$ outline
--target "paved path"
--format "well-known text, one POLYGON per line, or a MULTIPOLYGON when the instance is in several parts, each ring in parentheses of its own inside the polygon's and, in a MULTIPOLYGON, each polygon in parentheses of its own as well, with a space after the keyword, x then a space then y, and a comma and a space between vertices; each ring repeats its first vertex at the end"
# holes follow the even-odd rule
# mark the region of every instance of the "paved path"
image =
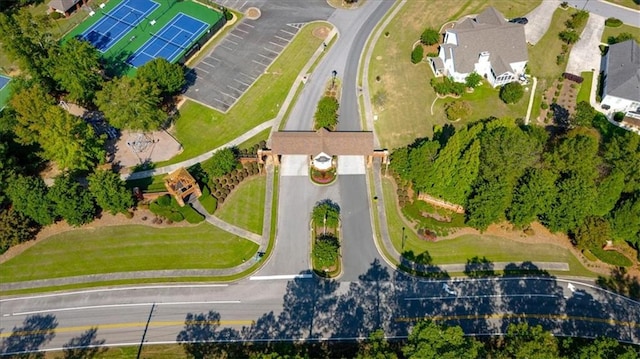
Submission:
POLYGON ((591 13, 587 23, 582 33, 578 42, 574 44, 571 50, 566 68, 566 72, 578 75, 584 71, 595 71, 599 74, 601 59, 601 55, 599 47, 604 29, 604 24, 605 18, 597 14, 591 13))
POLYGON ((530 121, 530 117, 534 100, 535 93, 537 85, 537 78, 533 76, 533 83, 530 90, 530 97, 528 106, 526 116, 524 121, 525 125, 528 125, 530 121))
POLYGON ((257 234, 236 226, 224 221, 217 217, 208 213, 197 199, 194 199, 189 202, 193 207, 193 208, 204 216, 206 221, 212 224, 221 229, 230 233, 254 242, 262 247, 262 235, 257 234))
POLYGON ((547 31, 550 25, 554 11, 557 9, 561 2, 558 0, 544 0, 541 4, 525 16, 528 19, 528 23, 524 26, 525 30, 525 36, 528 43, 535 45, 544 35, 547 31))

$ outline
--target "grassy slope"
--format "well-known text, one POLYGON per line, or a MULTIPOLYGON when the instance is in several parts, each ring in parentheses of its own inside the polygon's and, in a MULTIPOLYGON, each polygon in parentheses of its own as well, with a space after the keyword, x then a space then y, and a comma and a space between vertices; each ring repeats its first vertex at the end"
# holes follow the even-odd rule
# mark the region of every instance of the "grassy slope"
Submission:
POLYGON ((415 138, 430 136, 434 125, 441 125, 447 122, 441 106, 436 106, 434 115, 430 115, 430 106, 436 96, 428 82, 434 76, 426 62, 415 65, 410 64, 410 53, 413 43, 418 40, 421 33, 426 27, 440 28, 445 21, 467 14, 478 13, 488 6, 494 6, 508 18, 526 14, 538 5, 540 1, 505 1, 469 0, 461 6, 442 6, 438 1, 408 1, 384 31, 389 31, 389 38, 382 36, 376 45, 371 62, 369 84, 372 97, 381 90, 387 93, 387 99, 383 108, 375 108, 374 112, 379 116, 375 124, 375 129, 383 147, 391 149, 410 144, 415 138), (380 75, 381 81, 376 83, 375 77, 380 75))
POLYGON ((265 196, 266 180, 266 176, 255 176, 245 180, 233 191, 223 204, 219 204, 219 208, 215 214, 224 221, 258 234, 262 234, 263 225, 265 196))
POLYGON ((9 282, 113 272, 174 269, 204 269, 232 267, 241 263, 244 258, 249 258, 259 249, 256 244, 228 233, 208 224, 202 224, 192 227, 180 227, 160 229, 137 225, 132 225, 75 230, 51 237, 3 264, 0 268, 0 281, 9 282))
POLYGON ((188 100, 180 109, 180 116, 172 130, 173 134, 184 147, 184 151, 170 160, 156 164, 162 166, 183 161, 218 147, 237 137, 258 125, 275 117, 301 69, 322 42, 322 40, 311 35, 314 28, 321 26, 328 26, 324 23, 313 23, 303 28, 278 58, 226 114, 188 100))
POLYGON ((569 263, 570 272, 563 272, 567 274, 589 276, 595 275, 582 266, 576 258, 568 250, 561 247, 547 244, 528 244, 491 236, 466 235, 453 239, 437 242, 429 242, 422 240, 411 230, 404 230, 405 239, 404 248, 402 248, 402 238, 403 232, 402 227, 411 228, 411 224, 402 217, 397 208, 395 201, 395 195, 391 179, 383 179, 383 185, 385 204, 385 208, 388 224, 389 234, 394 245, 399 252, 406 251, 412 251, 417 255, 427 251, 431 257, 435 265, 443 264, 464 263, 475 256, 484 257, 493 262, 516 262, 529 261, 562 262, 569 263))

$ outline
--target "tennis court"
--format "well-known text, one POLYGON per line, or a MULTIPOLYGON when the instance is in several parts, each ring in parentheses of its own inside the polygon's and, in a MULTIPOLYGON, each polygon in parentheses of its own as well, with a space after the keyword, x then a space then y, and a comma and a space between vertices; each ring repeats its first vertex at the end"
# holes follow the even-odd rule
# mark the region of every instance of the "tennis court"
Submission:
POLYGON ((10 89, 8 85, 11 80, 11 78, 1 75, 0 76, 0 110, 2 110, 5 106, 9 99, 9 97, 10 89))
POLYGON ((153 1, 149 0, 125 0, 103 16, 101 19, 81 34, 81 38, 88 41, 101 52, 107 51, 130 31, 143 21, 145 17, 161 5, 153 1))
POLYGON ((183 13, 178 13, 175 17, 156 34, 151 34, 151 38, 129 58, 128 63, 137 68, 154 59, 159 57, 164 58, 170 62, 177 60, 179 56, 208 29, 209 25, 203 22, 183 13))
POLYGON ((0 90, 4 89, 5 86, 9 83, 11 79, 8 77, 1 75, 0 76, 0 90))

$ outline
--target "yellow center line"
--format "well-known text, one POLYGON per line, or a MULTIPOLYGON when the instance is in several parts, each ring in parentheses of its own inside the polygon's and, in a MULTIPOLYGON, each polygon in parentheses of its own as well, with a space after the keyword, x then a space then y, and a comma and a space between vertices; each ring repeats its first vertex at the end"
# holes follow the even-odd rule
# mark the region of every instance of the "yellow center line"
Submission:
POLYGON ((572 320, 605 323, 607 324, 640 328, 640 323, 633 321, 623 321, 611 319, 599 318, 580 316, 572 316, 564 314, 526 314, 504 313, 483 314, 460 315, 441 316, 425 317, 400 317, 396 319, 396 322, 414 322, 427 319, 437 321, 465 320, 480 319, 510 319, 515 318, 528 319, 546 319, 563 320, 565 321, 572 320))
MULTIPOLYGON (((102 330, 115 329, 135 328, 138 327, 142 329, 146 326, 146 322, 131 322, 127 323, 116 323, 96 325, 77 326, 67 327, 58 327, 53 330, 54 333, 81 332, 94 328, 97 328, 102 330)), ((6 332, 0 333, 0 338, 6 338, 12 335, 22 336, 37 335, 49 333, 51 332, 47 330, 35 330, 31 331, 26 331, 6 332)), ((183 326, 185 325, 185 321, 158 321, 156 322, 150 322, 148 327, 160 327, 183 326)), ((253 324, 254 320, 225 320, 223 321, 219 321, 220 326, 226 326, 249 325, 253 324)), ((200 321, 191 321, 188 323, 194 325, 211 324, 216 324, 218 322, 200 321)))

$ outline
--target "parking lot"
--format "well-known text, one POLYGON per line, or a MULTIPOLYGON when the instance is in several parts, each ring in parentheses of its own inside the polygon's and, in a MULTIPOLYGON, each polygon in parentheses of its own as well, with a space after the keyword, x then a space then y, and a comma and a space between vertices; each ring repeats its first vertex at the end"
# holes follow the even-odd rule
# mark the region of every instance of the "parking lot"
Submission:
POLYGON ((294 2, 283 0, 257 1, 233 0, 224 0, 219 3, 226 7, 243 12, 252 7, 259 8, 261 16, 254 20, 243 18, 202 61, 195 65, 188 75, 189 87, 186 92, 186 96, 224 112, 228 111, 242 95, 276 58, 291 41, 302 26, 308 22, 316 20, 326 20, 334 10, 321 0, 294 2))

